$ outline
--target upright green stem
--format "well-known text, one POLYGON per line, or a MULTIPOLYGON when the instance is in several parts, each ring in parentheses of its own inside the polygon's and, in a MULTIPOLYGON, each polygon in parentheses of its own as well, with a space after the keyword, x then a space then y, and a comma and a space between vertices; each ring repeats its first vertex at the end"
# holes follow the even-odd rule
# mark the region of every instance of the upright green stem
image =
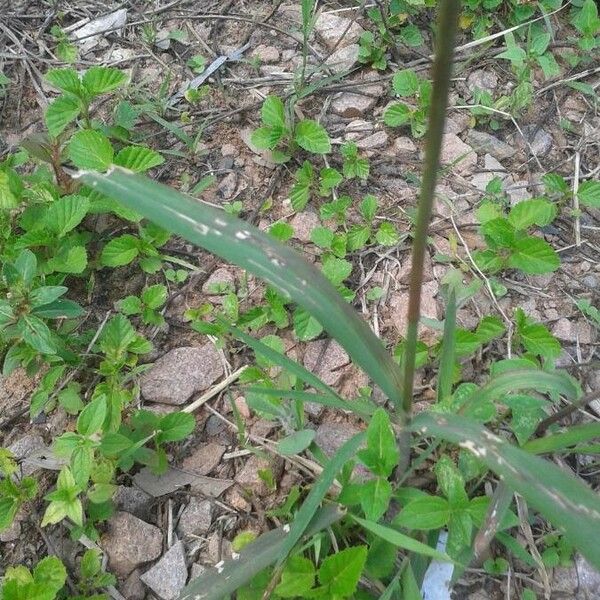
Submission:
POLYGON ((436 50, 433 71, 433 86, 425 154, 425 166, 420 194, 413 246, 409 291, 408 324, 404 360, 403 407, 406 414, 410 415, 412 403, 418 324, 419 320, 424 260, 427 244, 427 233, 433 205, 442 140, 444 129, 457 25, 460 7, 460 0, 440 0, 437 22, 436 50))

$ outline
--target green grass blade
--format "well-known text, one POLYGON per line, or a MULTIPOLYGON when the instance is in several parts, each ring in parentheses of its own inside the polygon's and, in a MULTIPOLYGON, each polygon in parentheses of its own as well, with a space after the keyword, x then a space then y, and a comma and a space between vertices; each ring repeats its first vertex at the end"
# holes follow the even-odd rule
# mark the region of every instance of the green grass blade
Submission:
MULTIPOLYGON (((179 600, 222 600, 250 581, 257 573, 273 564, 280 558, 283 546, 288 535, 283 527, 269 531, 262 535, 242 549, 237 558, 226 561, 216 569, 211 569, 190 582, 179 595, 179 600)), ((306 535, 309 536, 331 525, 343 517, 345 513, 336 504, 319 509, 306 530, 306 535)))
POLYGON ((329 333, 367 373, 397 407, 401 407, 401 373, 381 342, 357 313, 349 306, 326 278, 295 251, 254 227, 235 217, 213 208, 143 176, 115 167, 106 174, 81 172, 81 179, 87 184, 174 233, 251 272, 285 293, 317 319, 329 333))
POLYGON ((446 440, 470 451, 489 468, 499 475, 507 486, 522 495, 528 503, 564 533, 569 542, 579 550, 595 568, 600 569, 600 554, 597 549, 600 536, 600 497, 573 475, 562 470, 555 465, 506 442, 478 423, 461 416, 447 414, 441 415, 424 412, 415 417, 411 426, 413 430, 423 436, 432 436, 446 440))
POLYGON ((456 305, 456 295, 454 287, 450 285, 444 325, 444 330, 437 385, 437 401, 440 402, 451 395, 454 377, 455 355, 456 305))
POLYGON ((565 431, 553 434, 537 439, 531 440, 524 445, 523 449, 534 454, 539 454, 553 452, 562 450, 596 438, 600 438, 600 423, 590 423, 585 425, 574 426, 565 431))
POLYGON ((365 433, 361 433, 352 437, 338 450, 324 467, 322 473, 311 489, 291 525, 289 533, 280 551, 279 564, 283 562, 291 550, 303 536, 324 498, 344 464, 354 457, 365 438, 365 433))
POLYGON ((471 402, 487 400, 494 401, 511 392, 526 390, 534 390, 544 393, 555 393, 563 395, 572 400, 576 399, 580 394, 580 389, 578 385, 568 374, 558 371, 548 372, 537 369, 519 369, 505 372, 491 379, 488 383, 477 390, 466 400, 465 406, 469 406, 471 402))
POLYGON ((273 363, 276 364, 297 377, 302 381, 329 396, 335 397, 344 402, 342 397, 338 395, 336 391, 300 364, 290 359, 284 354, 275 350, 258 340, 252 337, 236 327, 232 326, 220 319, 220 324, 246 345, 273 363))
POLYGON ((304 402, 312 402, 317 404, 350 412, 367 417, 373 414, 377 407, 370 403, 360 400, 348 401, 342 400, 337 397, 297 390, 276 389, 261 387, 251 387, 245 388, 245 392, 261 394, 283 398, 287 398, 304 402))
POLYGON ((446 554, 435 549, 396 530, 378 523, 361 518, 354 515, 349 515, 351 519, 378 537, 390 543, 399 548, 443 561, 452 562, 452 559, 446 554))

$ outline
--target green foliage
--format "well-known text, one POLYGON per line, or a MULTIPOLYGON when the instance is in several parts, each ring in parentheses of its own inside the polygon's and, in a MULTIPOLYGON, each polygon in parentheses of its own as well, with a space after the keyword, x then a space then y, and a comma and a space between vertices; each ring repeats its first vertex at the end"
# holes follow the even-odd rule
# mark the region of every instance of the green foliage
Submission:
POLYGON ((29 571, 25 566, 11 567, 7 569, 1 584, 0 593, 3 600, 54 600, 66 582, 67 571, 60 559, 55 556, 48 556, 38 562, 33 571, 29 571))
POLYGON ((386 110, 383 116, 384 123, 390 127, 410 126, 411 132, 414 137, 419 138, 425 134, 427 114, 430 105, 432 85, 429 81, 420 79, 413 70, 404 70, 395 73, 393 80, 393 90, 396 96, 410 98, 411 104, 400 102, 392 103, 386 110))
POLYGON ((285 105, 279 97, 271 95, 266 98, 262 106, 261 115, 263 126, 254 131, 251 138, 253 144, 259 148, 270 149, 274 162, 288 162, 296 146, 315 154, 328 154, 331 150, 331 145, 329 137, 326 131, 320 124, 313 120, 307 119, 294 123, 290 115, 286 115, 285 105), (284 151, 278 148, 284 146, 284 151))
POLYGON ((497 273, 507 268, 514 268, 530 274, 540 274, 554 271, 560 266, 560 259, 552 247, 542 238, 528 234, 527 230, 536 225, 542 227, 551 223, 557 215, 556 205, 544 198, 537 198, 518 202, 506 215, 502 207, 493 201, 484 201, 478 210, 478 214, 481 224, 480 230, 489 248, 475 252, 473 256, 477 264, 484 272, 497 273))

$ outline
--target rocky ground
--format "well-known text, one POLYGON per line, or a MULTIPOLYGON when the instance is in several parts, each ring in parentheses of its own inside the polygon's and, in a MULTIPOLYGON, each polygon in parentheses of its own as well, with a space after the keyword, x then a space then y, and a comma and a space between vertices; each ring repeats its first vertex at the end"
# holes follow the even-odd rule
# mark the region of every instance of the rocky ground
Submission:
MULTIPOLYGON (((40 115, 51 93, 40 76, 55 62, 41 33, 55 17, 69 33, 81 32, 82 21, 114 14, 118 29, 78 41, 82 68, 92 64, 116 65, 131 72, 133 98, 171 96, 191 75, 185 61, 197 53, 211 61, 248 44, 243 60, 224 64, 211 78, 209 97, 194 107, 176 106, 173 117, 185 109, 191 122, 204 129, 196 154, 187 153, 178 139, 152 122, 143 125, 151 144, 159 150, 180 152, 158 169, 156 179, 188 190, 205 175, 214 175, 217 181, 201 197, 210 203, 243 202, 242 216, 262 228, 283 219, 294 227, 292 243, 313 261, 318 251, 308 236, 320 220, 313 207, 294 215, 288 199, 295 165, 276 165, 250 142, 250 133, 259 125, 259 107, 267 93, 286 94, 301 62, 298 3, 252 1, 155 3, 150 11, 140 3, 60 3, 54 12, 43 2, 4 3, 0 35, 0 65, 18 83, 2 103, 0 115, 0 152, 15 147, 24 136, 41 128, 40 115), (142 36, 145 22, 153 25, 157 37, 151 44, 142 36), (168 35, 175 30, 187 32, 185 39, 168 35)), ((265 513, 283 502, 292 488, 315 477, 310 464, 282 459, 270 451, 277 424, 252 416, 235 381, 228 389, 258 454, 241 447, 228 394, 219 390, 196 412, 198 425, 193 438, 174 448, 169 472, 158 478, 146 470, 122 477, 115 501, 118 509, 98 544, 107 553, 109 569, 119 577, 118 592, 127 599, 174 598, 188 580, 231 554, 231 539, 241 530, 264 531, 278 521, 265 513), (270 487, 259 474, 266 468, 272 470, 276 485, 270 487)), ((476 123, 464 105, 472 102, 475 88, 499 94, 514 85, 507 65, 484 54, 472 61, 460 61, 455 79, 441 162, 449 167, 440 183, 428 257, 422 311, 426 317, 442 318, 440 283, 449 266, 439 258, 457 252, 468 263, 469 253, 481 246, 474 212, 493 176, 501 177, 511 203, 540 194, 540 176, 555 171, 572 180, 576 153, 582 173, 599 172, 600 116, 594 103, 571 88, 535 81, 535 102, 518 123, 507 120, 496 133, 476 123), (572 132, 560 127, 561 118, 571 122, 572 132)), ((300 113, 318 117, 337 145, 352 139, 371 161, 371 176, 366 184, 354 183, 353 196, 377 195, 381 214, 393 219, 401 233, 408 232, 422 167, 423 141, 411 137, 406 130, 385 128, 381 114, 390 101, 390 70, 380 73, 358 62, 358 38, 368 24, 362 12, 341 1, 322 3, 311 44, 310 64, 349 74, 327 85, 297 107, 300 113)), ((482 290, 459 311, 459 324, 472 328, 482 315, 511 313, 515 306, 548 325, 564 348, 558 364, 580 379, 586 390, 599 390, 598 333, 573 304, 574 297, 600 298, 600 234, 597 211, 581 214, 582 245, 574 245, 574 221, 566 213, 544 234, 562 256, 561 269, 544 277, 515 274, 502 280, 509 292, 495 306, 482 290)), ((188 404, 252 361, 247 350, 217 347, 208 339, 183 327, 186 309, 220 301, 214 285, 248 289, 244 309, 251 307, 260 282, 190 246, 180 245, 181 252, 204 271, 168 304, 167 327, 154 332, 153 366, 141 378, 141 405, 162 413, 188 404)), ((359 292, 355 303, 376 332, 392 346, 405 331, 409 256, 408 240, 386 251, 376 246, 354 254, 351 287, 359 292), (366 292, 376 284, 385 290, 378 302, 366 302, 366 292)), ((53 437, 67 426, 67 415, 56 411, 43 422, 30 423, 19 415, 36 384, 20 372, 0 381, 0 416, 15 416, 3 425, 0 442, 24 462, 23 470, 47 478, 57 466, 48 449, 53 437)), ((25 515, 0 536, 1 565, 30 563, 49 550, 70 563, 84 548, 59 527, 43 531, 25 515)), ((291 332, 283 333, 287 353, 347 395, 368 382, 337 343, 324 340, 299 343, 291 332)), ((600 576, 579 560, 574 567, 546 572, 553 598, 600 598, 600 576)), ((309 415, 325 453, 332 453, 361 426, 343 415, 314 407, 309 415)), ((468 572, 455 597, 475 600, 510 598, 515 582, 474 569, 468 572)), ((99 313, 144 282, 124 269, 114 271, 102 285, 106 293, 95 308, 99 313)), ((423 51, 401 50, 401 63, 426 74, 431 63, 423 51)), ((427 369, 420 371, 418 407, 435 398, 427 369)), ((479 356, 464 365, 465 378, 484 369, 491 357, 479 356)), ((437 330, 423 328, 422 339, 430 343, 440 337, 437 330)))

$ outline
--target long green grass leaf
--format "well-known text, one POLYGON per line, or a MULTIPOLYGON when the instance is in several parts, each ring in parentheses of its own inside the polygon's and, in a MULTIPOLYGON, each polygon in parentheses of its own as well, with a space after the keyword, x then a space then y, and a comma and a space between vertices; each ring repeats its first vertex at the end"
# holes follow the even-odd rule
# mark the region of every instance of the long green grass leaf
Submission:
POLYGON ((454 377, 455 361, 455 341, 456 319, 456 293, 454 287, 451 286, 449 292, 444 325, 444 329, 437 385, 437 401, 440 402, 451 395, 454 377))
POLYGON ((465 402, 466 407, 472 402, 480 402, 485 400, 494 401, 499 399, 507 393, 525 390, 535 390, 539 392, 561 394, 574 401, 580 394, 580 389, 578 385, 568 374, 558 371, 548 372, 537 369, 519 369, 505 372, 493 378, 486 384, 474 392, 465 402))
POLYGON ((461 416, 446 414, 442 415, 424 412, 415 417, 411 425, 412 429, 423 436, 437 437, 453 443, 470 451, 489 468, 498 474, 508 486, 523 496, 527 502, 558 528, 564 531, 566 537, 596 568, 600 568, 600 554, 597 549, 600 536, 600 497, 573 475, 562 470, 553 464, 510 444, 478 423, 461 416))
POLYGON ((595 438, 600 438, 600 423, 590 423, 585 425, 574 426, 565 431, 545 436, 537 439, 531 440, 524 445, 523 449, 534 454, 539 454, 559 451, 579 444, 583 442, 587 442, 595 438))
POLYGON ((339 399, 338 397, 312 393, 298 390, 294 390, 276 389, 260 387, 245 388, 245 392, 261 394, 282 398, 286 398, 308 402, 312 402, 320 405, 347 411, 362 415, 367 417, 373 414, 377 407, 370 403, 360 400, 347 401, 339 399))
POLYGON ((440 560, 452 562, 451 558, 446 554, 435 549, 396 530, 378 523, 361 518, 350 514, 350 518, 367 530, 375 535, 399 548, 412 552, 440 560))
POLYGON ((289 533, 283 545, 279 559, 280 564, 284 561, 288 554, 305 533, 313 517, 342 467, 347 462, 355 455, 365 438, 365 433, 361 433, 352 437, 338 450, 324 467, 323 471, 307 496, 291 525, 289 533))
POLYGON ((243 221, 142 176, 115 167, 106 174, 84 172, 80 175, 84 182, 172 232, 257 275, 288 295, 318 320, 334 339, 341 344, 357 364, 361 366, 382 389, 396 406, 401 407, 401 373, 381 342, 326 278, 295 251, 243 221))
MULTIPOLYGON (((222 600, 250 581, 257 573, 273 564, 280 558, 284 544, 289 534, 282 527, 265 533, 243 548, 237 557, 223 563, 216 568, 210 569, 189 583, 180 594, 179 600, 222 600)), ((320 508, 306 529, 306 536, 312 535, 341 519, 345 514, 337 504, 320 508)))

